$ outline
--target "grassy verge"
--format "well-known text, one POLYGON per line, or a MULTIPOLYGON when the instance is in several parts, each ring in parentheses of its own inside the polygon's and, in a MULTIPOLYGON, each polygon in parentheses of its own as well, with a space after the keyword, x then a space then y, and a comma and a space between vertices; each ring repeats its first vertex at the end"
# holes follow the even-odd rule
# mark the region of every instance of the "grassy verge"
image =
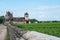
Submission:
POLYGON ((60 23, 39 23, 37 24, 13 24, 14 26, 18 26, 18 27, 23 29, 26 30, 30 30, 39 32, 51 35, 55 36, 60 37, 60 23))
POLYGON ((8 27, 7 29, 7 35, 6 40, 10 40, 10 37, 8 27))

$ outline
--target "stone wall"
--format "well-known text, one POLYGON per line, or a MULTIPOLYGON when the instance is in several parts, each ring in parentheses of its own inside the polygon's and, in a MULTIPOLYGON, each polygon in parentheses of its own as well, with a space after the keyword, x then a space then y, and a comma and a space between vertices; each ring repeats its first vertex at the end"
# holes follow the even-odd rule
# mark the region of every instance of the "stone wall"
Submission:
POLYGON ((27 31, 23 30, 20 28, 14 27, 9 24, 9 25, 6 26, 8 27, 10 36, 10 40, 60 40, 60 38, 53 36, 41 33, 34 31, 27 31))
POLYGON ((23 33, 24 34, 28 31, 25 31, 16 27, 14 27, 9 24, 10 25, 7 25, 9 32, 10 36, 10 40, 27 40, 23 37, 23 33))

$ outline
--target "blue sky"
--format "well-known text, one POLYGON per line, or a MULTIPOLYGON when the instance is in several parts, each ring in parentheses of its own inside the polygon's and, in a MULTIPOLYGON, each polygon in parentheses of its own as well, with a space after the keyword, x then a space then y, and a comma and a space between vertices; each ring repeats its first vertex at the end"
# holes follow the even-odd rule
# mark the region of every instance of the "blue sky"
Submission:
POLYGON ((0 0, 0 16, 7 14, 6 13, 6 11, 9 11, 14 14, 12 15, 15 17, 23 17, 25 12, 28 12, 29 14, 29 18, 34 18, 41 21, 47 21, 58 20, 59 22, 60 18, 60 0, 0 0))

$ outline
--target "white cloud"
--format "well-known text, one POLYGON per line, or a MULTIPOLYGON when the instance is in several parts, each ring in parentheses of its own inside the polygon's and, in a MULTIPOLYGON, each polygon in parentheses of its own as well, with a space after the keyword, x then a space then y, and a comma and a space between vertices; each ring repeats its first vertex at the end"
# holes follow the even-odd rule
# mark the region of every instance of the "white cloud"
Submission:
POLYGON ((40 6, 32 9, 39 10, 44 10, 51 9, 60 8, 60 6, 40 6))

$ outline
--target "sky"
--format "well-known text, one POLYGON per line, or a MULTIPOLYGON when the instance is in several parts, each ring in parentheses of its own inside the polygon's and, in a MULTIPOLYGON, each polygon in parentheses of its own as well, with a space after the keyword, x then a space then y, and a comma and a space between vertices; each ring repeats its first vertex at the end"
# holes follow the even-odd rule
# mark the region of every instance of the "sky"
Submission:
POLYGON ((0 0, 0 16, 1 16, 5 15, 7 11, 10 11, 13 15, 15 17, 24 17, 24 13, 28 12, 29 16, 30 19, 34 18, 40 21, 56 21, 54 20, 60 21, 60 0, 0 0))

